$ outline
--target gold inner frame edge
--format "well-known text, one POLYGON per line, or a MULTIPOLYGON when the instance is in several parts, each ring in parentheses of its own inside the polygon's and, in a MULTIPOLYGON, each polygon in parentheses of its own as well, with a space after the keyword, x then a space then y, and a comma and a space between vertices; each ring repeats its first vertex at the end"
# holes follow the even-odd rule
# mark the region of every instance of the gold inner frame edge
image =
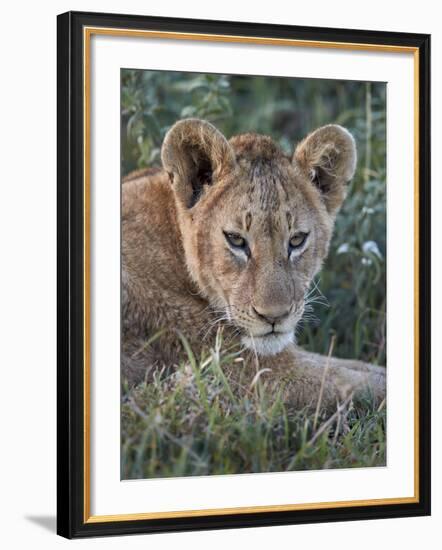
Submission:
POLYGON ((84 375, 83 381, 84 399, 84 425, 83 429, 84 441, 83 457, 84 461, 84 474, 83 499, 84 523, 101 523, 122 521, 213 516, 220 515, 291 511, 382 505, 407 504, 419 502, 419 230, 419 94, 419 51, 417 47, 374 44, 270 38, 196 33, 171 32, 84 26, 83 31, 83 91, 84 113, 84 156, 83 160, 84 174, 84 375), (93 34, 100 35, 120 36, 233 43, 247 43, 260 45, 353 50, 399 53, 412 53, 414 65, 414 225, 415 229, 414 250, 414 337, 415 341, 414 364, 414 495, 409 497, 274 505, 139 513, 132 513, 109 515, 91 515, 90 450, 90 258, 90 75, 90 41, 93 34))

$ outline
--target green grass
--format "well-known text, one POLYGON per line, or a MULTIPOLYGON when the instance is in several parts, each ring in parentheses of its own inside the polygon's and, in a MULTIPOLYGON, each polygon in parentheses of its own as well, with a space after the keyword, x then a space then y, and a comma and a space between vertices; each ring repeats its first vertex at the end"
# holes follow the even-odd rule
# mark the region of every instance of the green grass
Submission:
POLYGON ((154 379, 131 390, 123 387, 121 477, 125 479, 202 475, 249 473, 338 468, 384 466, 386 461, 385 425, 386 421, 385 408, 376 411, 368 395, 357 402, 349 401, 331 417, 314 411, 295 410, 282 400, 280 395, 266 391, 258 379, 252 387, 244 385, 240 376, 225 375, 234 367, 239 373, 242 366, 240 353, 233 349, 222 352, 222 343, 218 340, 215 348, 197 360, 187 346, 186 359, 171 373, 157 373, 154 379))

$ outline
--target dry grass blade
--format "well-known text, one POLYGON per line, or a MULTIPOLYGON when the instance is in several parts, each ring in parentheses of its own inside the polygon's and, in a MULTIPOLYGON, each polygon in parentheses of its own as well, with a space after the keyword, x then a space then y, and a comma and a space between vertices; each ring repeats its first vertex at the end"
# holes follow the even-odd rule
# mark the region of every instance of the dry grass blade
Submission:
POLYGON ((250 385, 250 389, 253 389, 258 382, 262 374, 266 372, 271 372, 271 369, 269 368, 263 368, 256 373, 250 385))
POLYGON ((318 438, 339 416, 343 412, 353 399, 353 393, 351 393, 341 405, 338 405, 336 412, 325 421, 314 434, 311 439, 307 442, 307 446, 313 445, 313 444, 318 438))
POLYGON ((386 404, 386 398, 384 398, 380 404, 377 409, 377 412, 383 411, 381 410, 384 408, 386 404))
POLYGON ((329 368, 330 363, 330 359, 332 355, 336 337, 336 335, 333 335, 330 343, 328 355, 326 365, 325 365, 321 382, 321 386, 314 417, 313 430, 317 429, 316 428, 323 396, 325 384, 326 379, 329 368))

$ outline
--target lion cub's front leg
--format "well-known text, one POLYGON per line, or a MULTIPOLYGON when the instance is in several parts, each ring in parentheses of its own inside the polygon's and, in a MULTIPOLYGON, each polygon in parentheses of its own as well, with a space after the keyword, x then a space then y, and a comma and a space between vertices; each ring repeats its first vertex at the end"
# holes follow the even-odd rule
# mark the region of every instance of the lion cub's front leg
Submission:
POLYGON ((321 406, 327 409, 335 409, 337 402, 341 403, 352 395, 356 397, 366 392, 373 396, 375 403, 379 404, 386 396, 386 373, 385 368, 372 365, 358 361, 340 359, 310 353, 292 346, 281 353, 277 355, 260 359, 260 368, 265 370, 265 384, 271 387, 275 384, 284 392, 284 396, 287 401, 301 407, 315 407, 321 394, 321 406))

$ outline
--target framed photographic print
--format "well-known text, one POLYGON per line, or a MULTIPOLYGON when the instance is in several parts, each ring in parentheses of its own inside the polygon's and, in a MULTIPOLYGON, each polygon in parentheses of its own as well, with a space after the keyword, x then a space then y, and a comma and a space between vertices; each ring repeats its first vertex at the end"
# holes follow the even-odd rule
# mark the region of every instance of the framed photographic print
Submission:
POLYGON ((430 39, 429 35, 71 12, 58 16, 58 533, 68 538, 122 534, 425 515, 430 513, 430 39))

